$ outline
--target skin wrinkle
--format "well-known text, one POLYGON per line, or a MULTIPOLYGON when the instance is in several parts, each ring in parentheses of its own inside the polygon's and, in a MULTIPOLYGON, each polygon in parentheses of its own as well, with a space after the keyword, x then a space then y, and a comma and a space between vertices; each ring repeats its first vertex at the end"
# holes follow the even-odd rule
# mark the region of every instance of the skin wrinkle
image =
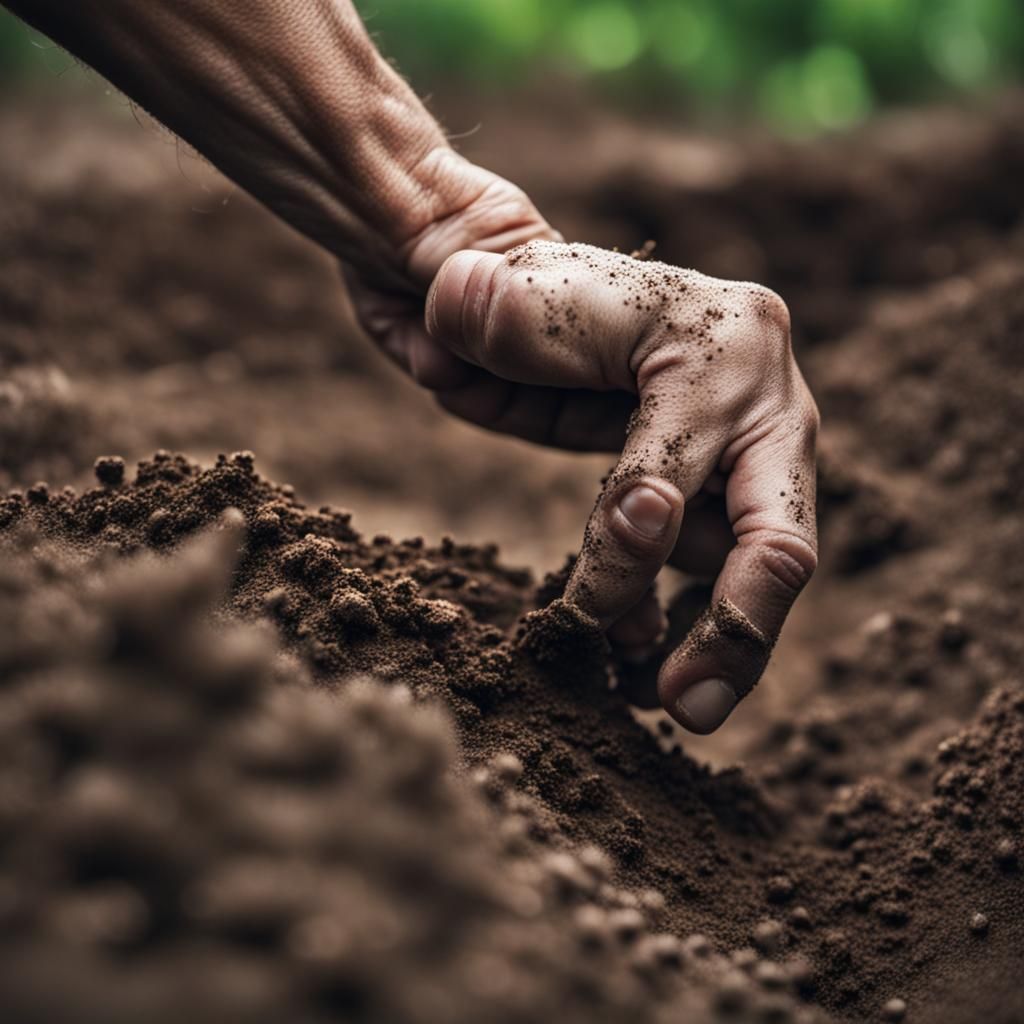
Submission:
POLYGON ((480 201, 489 189, 493 187, 493 183, 482 184, 477 190, 469 190, 454 207, 438 209, 438 183, 443 174, 433 164, 442 164, 458 155, 446 146, 432 148, 422 157, 413 164, 412 173, 418 192, 418 200, 424 203, 424 216, 422 224, 413 229, 408 239, 400 239, 398 243, 400 250, 408 252, 407 262, 412 262, 418 245, 430 229, 441 232, 453 221, 457 220, 469 208, 480 201))
POLYGON ((727 477, 732 472, 746 451, 770 438, 777 427, 773 422, 769 411, 766 408, 761 416, 739 433, 735 440, 725 447, 718 465, 719 470, 727 477))
MULTIPOLYGON (((276 97, 266 86, 272 81, 272 71, 262 69, 262 60, 258 54, 241 61, 237 60, 227 44, 223 44, 221 52, 208 52, 205 57, 206 70, 215 72, 208 77, 219 84, 239 82, 265 86, 256 92, 255 101, 245 101, 246 88, 239 88, 239 112, 232 125, 241 132, 240 151, 253 146, 264 152, 266 159, 280 167, 276 173, 284 183, 296 182, 280 190, 282 195, 291 196, 299 187, 310 191, 294 204, 302 207, 312 198, 314 206, 322 203, 337 213, 343 208, 336 198, 334 185, 315 186, 329 165, 326 159, 318 159, 312 144, 298 131, 285 141, 290 128, 299 129, 286 114, 287 90, 282 89, 276 97), (247 73, 242 71, 243 66, 251 67, 247 73)), ((211 106, 226 109, 221 102, 222 90, 208 88, 205 75, 193 78, 194 86, 211 106)), ((278 200, 274 209, 289 209, 284 200, 278 200)), ((210 43, 216 43, 216 33, 211 32, 210 43)), ((271 173, 267 175, 272 181, 276 175, 271 173)))
MULTIPOLYGON (((779 580, 782 584, 797 592, 808 582, 810 573, 798 559, 777 544, 780 539, 806 547, 806 542, 793 534, 781 534, 776 531, 770 538, 766 538, 766 550, 770 553, 765 556, 766 566, 779 580)), ((739 537, 737 542, 741 544, 744 538, 739 537)))

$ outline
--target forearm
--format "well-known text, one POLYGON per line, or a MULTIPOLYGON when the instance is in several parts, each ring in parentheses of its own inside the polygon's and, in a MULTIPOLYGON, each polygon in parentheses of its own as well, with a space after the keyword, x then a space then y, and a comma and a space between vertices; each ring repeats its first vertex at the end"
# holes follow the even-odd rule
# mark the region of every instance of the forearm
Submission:
POLYGON ((446 193, 446 175, 437 172, 450 155, 441 129, 406 84, 377 52, 349 0, 38 0, 4 0, 10 8, 98 71, 286 221, 346 260, 382 273, 402 273, 400 249, 432 220, 457 207, 465 198, 446 193))

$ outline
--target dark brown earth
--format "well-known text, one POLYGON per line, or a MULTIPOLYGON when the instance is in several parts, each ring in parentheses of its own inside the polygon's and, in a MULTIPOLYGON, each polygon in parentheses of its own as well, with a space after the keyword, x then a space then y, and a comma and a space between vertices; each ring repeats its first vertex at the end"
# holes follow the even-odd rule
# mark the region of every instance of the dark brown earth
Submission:
MULTIPOLYGON (((629 247, 657 237, 660 257, 780 286, 792 306, 802 360, 825 417, 821 473, 822 567, 758 688, 719 738, 686 738, 667 722, 648 730, 608 683, 608 650, 596 628, 536 579, 578 541, 603 465, 486 437, 445 420, 354 336, 328 262, 243 199, 179 174, 171 149, 133 124, 72 108, 50 112, 46 130, 22 110, 4 113, 0 185, 9 203, 0 240, 0 474, 13 490, 0 507, 0 1001, 6 1021, 494 1021, 795 1020, 1021 1021, 1024 1014, 1016 973, 1024 938, 1024 691, 1020 686, 1024 459, 1015 428, 1024 413, 1024 259, 1011 187, 1024 147, 1019 105, 990 112, 917 115, 804 148, 684 140, 598 123, 585 174, 568 175, 569 154, 542 147, 489 162, 540 194, 555 222, 582 237, 629 247), (510 570, 492 545, 435 539, 443 530, 505 542, 536 571, 510 570)), ((689 622, 700 601, 683 589, 677 620, 689 622)))

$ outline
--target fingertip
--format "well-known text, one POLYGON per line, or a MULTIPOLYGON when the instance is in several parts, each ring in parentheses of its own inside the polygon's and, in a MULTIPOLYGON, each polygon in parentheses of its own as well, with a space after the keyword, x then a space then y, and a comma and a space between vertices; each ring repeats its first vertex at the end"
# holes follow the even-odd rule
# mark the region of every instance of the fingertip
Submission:
POLYGON ((486 314, 490 278, 504 259, 500 255, 472 250, 463 250, 450 255, 442 265, 430 287, 426 301, 425 320, 427 331, 431 337, 440 341, 459 338, 476 332, 482 327, 486 314))
MULTIPOLYGON (((710 677, 693 682, 672 699, 662 701, 666 711, 680 724, 689 731, 699 735, 707 735, 717 730, 726 720, 739 702, 739 697, 733 685, 723 678, 710 677)), ((661 689, 659 681, 659 694, 661 689)))
POLYGON ((681 492, 671 484, 654 477, 645 476, 631 482, 629 486, 610 489, 600 498, 591 518, 581 554, 567 588, 567 596, 596 619, 607 629, 639 603, 651 586, 674 548, 682 521, 683 499, 681 492))
POLYGON ((709 734, 722 725, 742 699, 757 685, 770 658, 772 644, 735 605, 726 599, 718 599, 694 623, 681 646, 672 653, 661 668, 658 681, 659 698, 666 711, 685 728, 699 734, 709 734))
POLYGON ((665 560, 674 546, 683 514, 684 499, 680 490, 667 481, 658 478, 644 477, 612 503, 608 510, 608 526, 615 539, 627 550, 643 558, 655 549, 665 560))

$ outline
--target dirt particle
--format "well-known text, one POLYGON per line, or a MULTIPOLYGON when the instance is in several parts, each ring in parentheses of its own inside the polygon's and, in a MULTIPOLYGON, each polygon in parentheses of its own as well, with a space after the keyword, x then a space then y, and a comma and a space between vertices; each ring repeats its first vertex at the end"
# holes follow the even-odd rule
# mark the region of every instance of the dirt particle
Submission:
POLYGON ((752 938, 757 949, 766 955, 774 955, 780 952, 785 942, 786 933, 785 928, 781 921, 774 919, 766 919, 759 922, 755 927, 752 933, 752 938))
POLYGON ((26 498, 29 503, 35 505, 45 505, 49 500, 50 495, 48 485, 44 482, 38 482, 26 490, 26 498))
POLYGON ((907 1011, 907 1004, 903 999, 896 997, 887 1001, 882 1008, 882 1019, 889 1022, 899 1022, 905 1019, 907 1011))
POLYGON ((125 463, 123 458, 119 456, 101 456, 94 462, 94 472, 97 479, 102 485, 109 487, 117 487, 123 483, 125 470, 125 463))
POLYGON ((789 901, 793 896, 795 892, 795 885, 790 877, 783 875, 778 875, 772 877, 768 882, 766 888, 766 894, 769 901, 775 903, 781 904, 789 901))
POLYGON ((1017 867, 1018 863, 1018 851, 1017 844, 1011 839, 1007 837, 1000 840, 997 844, 994 853, 995 861, 1005 870, 1011 870, 1017 867))

